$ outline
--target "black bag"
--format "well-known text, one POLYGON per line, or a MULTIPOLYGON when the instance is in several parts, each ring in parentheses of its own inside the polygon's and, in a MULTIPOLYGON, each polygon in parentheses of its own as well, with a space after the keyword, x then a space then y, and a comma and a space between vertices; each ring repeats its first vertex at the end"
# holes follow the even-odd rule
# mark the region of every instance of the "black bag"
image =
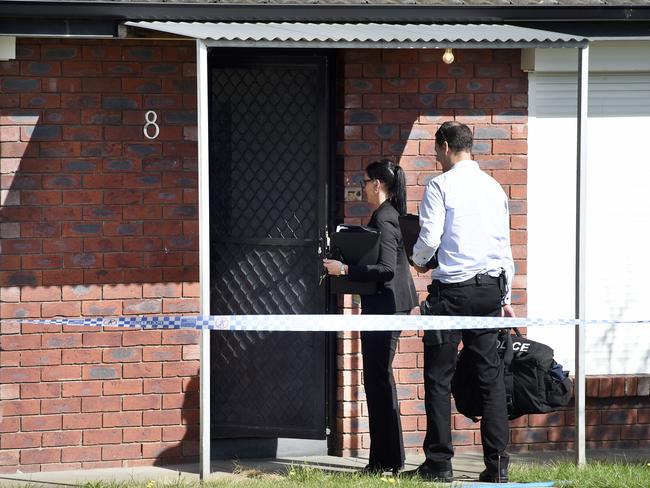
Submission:
MULTIPOLYGON (((371 227, 345 224, 340 226, 335 233, 331 235, 328 255, 329 259, 336 259, 348 265, 370 265, 378 263, 380 247, 380 231, 371 227)), ((348 276, 336 276, 330 275, 330 293, 371 295, 377 293, 378 287, 377 282, 373 281, 363 282, 350 280, 348 276)))
MULTIPOLYGON (((413 248, 419 237, 420 228, 419 219, 419 215, 409 214, 398 216, 399 225, 402 235, 404 247, 409 264, 414 265, 411 259, 413 252, 413 248)), ((435 269, 438 265, 438 259, 437 259, 439 248, 438 248, 433 256, 425 266, 428 269, 435 269)))
MULTIPOLYGON (((568 404, 572 396, 573 384, 566 371, 553 358, 553 350, 547 345, 524 338, 515 327, 516 335, 511 335, 509 329, 501 330, 498 337, 499 345, 499 356, 503 362, 508 412, 508 418, 512 420, 526 414, 545 413, 554 411, 568 404)), ((452 391, 458 412, 475 421, 482 415, 482 405, 475 364, 470 352, 461 351, 458 356, 457 368, 452 383, 452 391)))

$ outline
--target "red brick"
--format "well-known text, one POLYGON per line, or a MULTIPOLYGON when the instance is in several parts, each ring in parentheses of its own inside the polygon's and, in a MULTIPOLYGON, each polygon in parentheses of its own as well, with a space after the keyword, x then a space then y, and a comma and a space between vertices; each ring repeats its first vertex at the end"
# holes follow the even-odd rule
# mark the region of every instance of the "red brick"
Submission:
MULTIPOLYGON (((160 347, 145 347, 143 350, 143 361, 181 361, 181 346, 162 346, 160 347)), ((195 358, 188 358, 191 359, 197 359, 195 358)))
POLYGON ((155 379, 144 379, 144 386, 143 391, 145 394, 154 393, 180 393, 182 390, 182 382, 180 378, 159 378, 155 379))
POLYGON ((121 379, 123 380, 105 381, 103 384, 103 391, 104 395, 129 395, 142 393, 143 389, 143 383, 141 379, 121 379))
POLYGON ((623 427, 612 425, 588 425, 586 428, 586 436, 588 440, 595 441, 616 441, 621 439, 621 429, 625 427, 623 427))
POLYGON ((92 461, 101 459, 101 447, 92 447, 85 446, 81 447, 62 447, 62 462, 83 461, 92 461))
POLYGON ((26 287, 21 290, 21 301, 36 301, 40 302, 45 301, 57 301, 61 300, 61 288, 57 286, 52 286, 50 287, 38 287, 32 288, 30 287, 26 287))
POLYGON ((41 375, 43 381, 53 381, 72 380, 76 380, 81 379, 81 366, 65 365, 60 366, 54 366, 43 368, 43 371, 41 375))
POLYGON ((142 298, 142 285, 136 284, 119 284, 115 285, 103 285, 103 298, 107 299, 142 298))
POLYGON ((123 378, 143 378, 160 377, 162 372, 162 368, 161 363, 137 363, 133 364, 124 364, 123 369, 123 378))
POLYGON ((43 271, 43 284, 47 285, 52 284, 67 285, 82 282, 83 280, 83 270, 76 270, 66 269, 64 270, 47 270, 43 271))
POLYGON ((18 433, 4 433, 0 438, 0 449, 17 449, 40 448, 42 435, 40 432, 26 433, 28 432, 22 432, 18 433))
POLYGON ((125 331, 123 335, 123 345, 127 346, 132 345, 157 345, 161 343, 161 331, 151 330, 139 330, 135 331, 125 331))
POLYGON ((96 285, 77 285, 73 286, 62 286, 62 295, 64 301, 71 300, 96 300, 101 298, 101 287, 96 285))
POLYGON ((53 334, 42 334, 42 348, 67 348, 80 347, 82 344, 82 334, 66 333, 65 334, 59 333, 53 334))
POLYGON ((28 335, 24 336, 20 335, 4 335, 0 337, 0 345, 2 349, 6 351, 17 350, 37 349, 41 347, 41 335, 28 335))
POLYGON ((83 346, 86 347, 111 346, 120 346, 122 339, 122 333, 118 332, 95 332, 91 333, 83 333, 83 346))
POLYGON ((91 366, 82 366, 82 378, 85 380, 103 380, 120 378, 122 374, 122 369, 121 365, 93 365, 91 366))
POLYGON ((66 302, 58 302, 42 303, 42 317, 53 317, 57 316, 70 317, 79 317, 81 314, 81 302, 75 302, 70 301, 66 302))
POLYGON ((19 461, 19 450, 0 450, 0 471, 2 466, 14 466, 18 465, 19 461))
POLYGON ((48 447, 61 446, 59 447, 71 446, 80 444, 82 435, 81 431, 65 431, 61 432, 43 432, 42 445, 44 447, 48 447))
POLYGON ((1 359, 2 361, 2 367, 16 366, 20 366, 21 351, 3 351, 1 359))
POLYGON ((192 313, 190 312, 198 313, 200 309, 200 300, 197 298, 167 298, 163 300, 163 313, 192 313))
POLYGON ((5 417, 29 415, 33 415, 41 413, 40 406, 40 400, 37 399, 33 400, 17 400, 19 399, 9 400, 3 397, 1 414, 5 417))
MULTIPOLYGON (((167 394, 163 396, 162 408, 163 410, 174 409, 180 409, 197 400, 196 395, 192 393, 184 393, 180 394, 167 394)), ((183 415, 186 413, 184 411, 183 415)))
POLYGON ((8 433, 13 432, 18 432, 20 429, 20 417, 6 417, 1 419, 0 420, 0 434, 8 433))
POLYGON ((111 444, 120 444, 122 441, 122 429, 116 428, 118 429, 100 429, 88 430, 83 433, 83 444, 86 445, 111 444))
POLYGON ((58 398, 61 394, 61 383, 43 383, 41 384, 21 384, 20 393, 21 398, 58 398))
POLYGON ((161 406, 161 399, 160 395, 128 395, 123 398, 122 403, 122 407, 124 411, 133 410, 150 410, 155 409, 159 410, 161 406))
POLYGON ((0 319, 38 317, 40 317, 40 304, 36 303, 0 303, 0 319))
POLYGON ((35 431, 60 430, 62 426, 62 415, 45 415, 43 416, 26 416, 21 419, 21 428, 22 432, 35 431))
POLYGON ((635 377, 626 377, 625 380, 625 395, 628 396, 636 396, 637 394, 638 379, 635 377))
POLYGON ((45 350, 43 351, 23 351, 20 355, 20 364, 23 366, 52 365, 57 365, 61 364, 61 350, 45 350))
POLYGON ((419 400, 409 400, 405 401, 400 401, 400 413, 403 415, 417 415, 425 413, 424 407, 424 403, 419 400))
POLYGON ((61 461, 61 448, 48 448, 46 449, 30 449, 21 451, 20 460, 21 464, 33 464, 56 463, 61 461))
POLYGON ((629 439, 648 440, 650 437, 650 425, 627 425, 621 427, 621 439, 629 439))
POLYGON ((102 392, 102 385, 100 381, 77 381, 73 382, 67 382, 63 384, 62 397, 78 397, 99 396, 102 392))
POLYGON ((200 284, 197 282, 193 283, 183 283, 183 291, 182 296, 185 297, 200 297, 200 284))
POLYGON ((633 424, 637 423, 637 411, 634 409, 615 409, 613 410, 606 410, 602 412, 602 424, 633 424))
POLYGON ((136 411, 131 411, 129 412, 105 413, 103 414, 103 427, 114 427, 137 426, 142 426, 142 412, 136 411))
POLYGON ((153 284, 143 284, 143 292, 142 296, 148 298, 177 298, 182 296, 183 288, 183 284, 179 283, 157 283, 153 284))
POLYGON ((22 269, 28 270, 35 269, 56 269, 62 267, 62 260, 60 256, 56 255, 50 255, 40 254, 31 256, 29 255, 23 256, 21 260, 22 264, 22 269))
POLYGON ((127 444, 125 445, 106 446, 102 447, 102 460, 115 460, 138 459, 142 456, 142 448, 141 444, 127 444))
POLYGON ((118 396, 111 397, 96 397, 82 398, 82 412, 96 412, 121 411, 121 400, 118 396))
POLYGON ((63 429, 67 430, 74 429, 93 429, 102 427, 102 413, 79 413, 81 414, 67 415, 63 415, 63 429))
POLYGON ((142 349, 134 347, 124 347, 120 348, 109 348, 103 350, 102 359, 104 363, 115 363, 140 362, 142 359, 142 349))
POLYGON ((199 372, 199 361, 183 361, 181 362, 167 362, 163 363, 163 377, 180 376, 198 376, 199 372))
POLYGON ((182 348, 182 360, 196 360, 200 359, 200 345, 183 345, 182 348))
POLYGON ((162 411, 144 411, 142 415, 143 415, 143 426, 147 426, 170 425, 176 425, 181 423, 181 410, 166 410, 162 411))
POLYGON ((198 331, 190 330, 169 330, 163 332, 162 341, 163 345, 170 344, 197 344, 199 341, 199 335, 198 331))
POLYGON ((532 427, 559 426, 564 425, 564 421, 565 417, 564 412, 556 412, 543 415, 534 415, 530 416, 529 421, 529 425, 532 427))
POLYGON ((35 383, 40 381, 40 375, 41 371, 40 368, 16 367, 2 367, 0 370, 0 382, 5 383, 35 383))
POLYGON ((600 378, 599 382, 597 397, 610 397, 612 389, 612 378, 600 378))
MULTIPOLYGON (((157 442, 161 441, 161 428, 156 428, 152 426, 147 427, 140 427, 126 428, 122 429, 123 433, 123 442, 127 443, 134 442, 157 442)), ((165 431, 171 427, 165 427, 165 431)), ((181 438, 173 440, 181 440, 181 438)))
POLYGON ((101 357, 102 351, 98 349, 64 349, 62 352, 61 364, 72 364, 97 363, 101 361, 101 357))
POLYGON ((547 442, 547 429, 534 428, 529 428, 527 429, 516 429, 511 431, 511 438, 513 444, 520 444, 542 442, 547 442))
POLYGON ((67 413, 76 413, 81 411, 81 398, 68 398, 66 399, 45 399, 41 400, 41 413, 44 414, 67 413))

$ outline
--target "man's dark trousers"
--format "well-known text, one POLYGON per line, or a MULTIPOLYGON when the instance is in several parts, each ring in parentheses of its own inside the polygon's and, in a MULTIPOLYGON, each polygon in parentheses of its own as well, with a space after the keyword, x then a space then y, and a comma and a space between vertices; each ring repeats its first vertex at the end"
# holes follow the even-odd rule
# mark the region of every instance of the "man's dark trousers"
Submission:
MULTIPOLYGON (((438 470, 450 468, 453 451, 451 432, 451 405, 450 399, 451 381, 455 370, 458 346, 462 337, 464 350, 471 352, 476 363, 484 413, 481 420, 481 436, 486 468, 492 472, 507 468, 509 458, 505 451, 509 436, 505 387, 503 379, 503 369, 497 353, 497 329, 476 329, 457 331, 425 331, 424 364, 425 404, 427 419, 427 431, 423 446, 427 465, 438 470)), ((501 309, 501 292, 498 284, 493 282, 448 288, 434 280, 428 300, 431 306, 430 313, 437 315, 464 316, 499 316, 501 309)))

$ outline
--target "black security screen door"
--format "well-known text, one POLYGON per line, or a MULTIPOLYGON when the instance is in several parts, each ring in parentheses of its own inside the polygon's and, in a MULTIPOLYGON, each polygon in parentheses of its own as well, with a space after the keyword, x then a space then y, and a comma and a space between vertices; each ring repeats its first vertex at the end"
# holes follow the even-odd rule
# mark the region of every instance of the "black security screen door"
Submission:
MULTIPOLYGON (((243 56, 225 58, 216 51, 210 57, 210 207, 211 247, 211 314, 317 314, 326 312, 328 297, 324 286, 319 283, 320 270, 319 241, 327 222, 328 110, 326 56, 243 56)), ((211 337, 212 413, 212 437, 217 438, 254 437, 290 437, 324 439, 326 426, 327 334, 298 332, 213 332, 211 337)))

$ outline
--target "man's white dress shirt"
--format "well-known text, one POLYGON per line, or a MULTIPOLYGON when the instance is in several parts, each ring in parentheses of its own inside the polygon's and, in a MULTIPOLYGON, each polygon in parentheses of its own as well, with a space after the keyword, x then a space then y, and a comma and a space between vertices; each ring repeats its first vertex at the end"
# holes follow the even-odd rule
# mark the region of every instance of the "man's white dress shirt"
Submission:
POLYGON ((449 170, 428 182, 420 208, 420 234, 413 251, 412 261, 419 266, 425 266, 438 249, 438 267, 432 271, 432 279, 447 283, 462 282, 480 273, 498 276, 503 268, 506 272, 508 287, 504 303, 510 304, 514 265, 510 243, 510 227, 507 197, 499 183, 480 169, 476 161, 464 160, 457 163, 449 170))

